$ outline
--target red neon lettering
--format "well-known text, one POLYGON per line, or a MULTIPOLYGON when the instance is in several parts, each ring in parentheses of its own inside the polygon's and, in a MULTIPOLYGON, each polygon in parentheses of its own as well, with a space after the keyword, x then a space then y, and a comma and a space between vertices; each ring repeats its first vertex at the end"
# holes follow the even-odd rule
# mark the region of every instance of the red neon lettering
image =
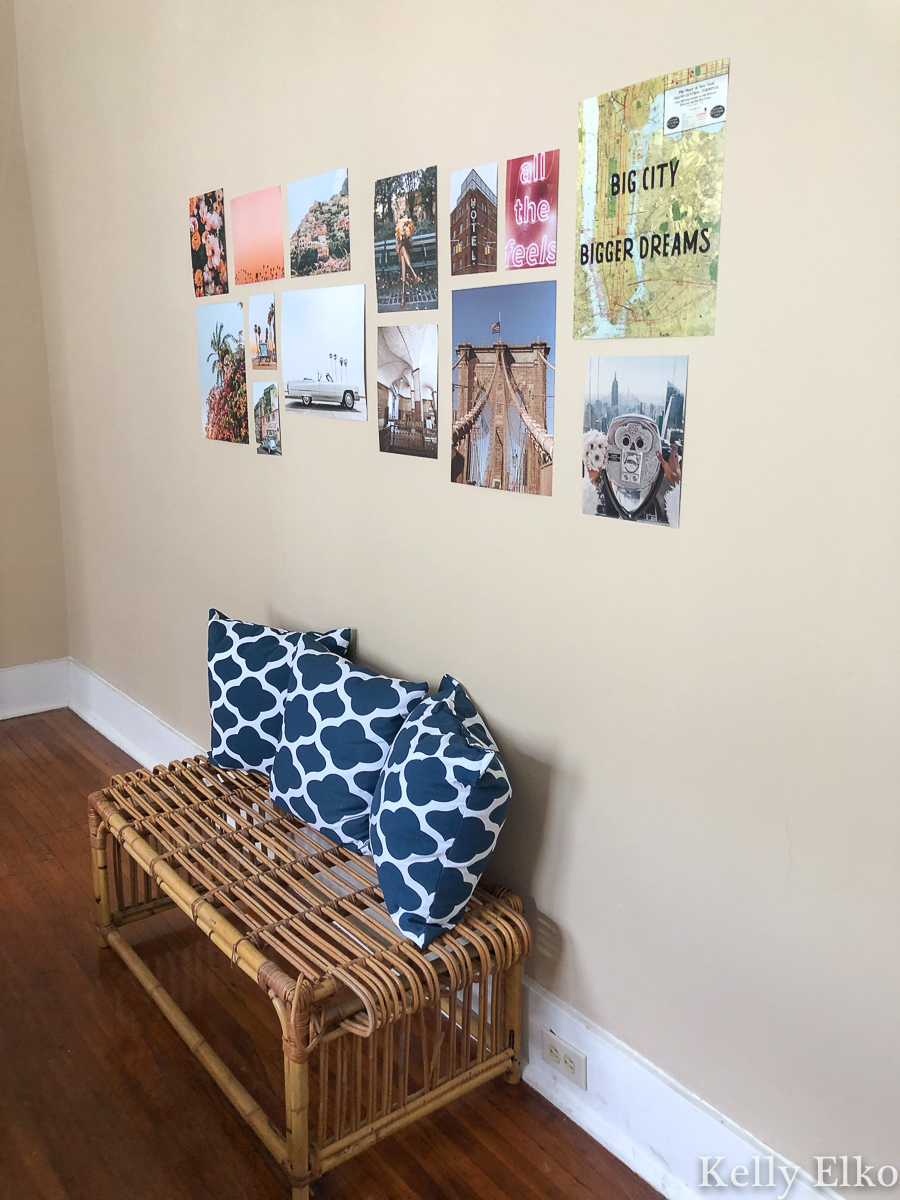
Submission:
POLYGON ((523 199, 516 199, 514 203, 514 216, 515 220, 518 225, 528 225, 536 222, 538 218, 539 207, 527 194, 523 199))
POLYGON ((528 184, 546 179, 546 154, 542 152, 534 154, 530 160, 526 160, 521 164, 519 172, 519 181, 523 184, 528 184))

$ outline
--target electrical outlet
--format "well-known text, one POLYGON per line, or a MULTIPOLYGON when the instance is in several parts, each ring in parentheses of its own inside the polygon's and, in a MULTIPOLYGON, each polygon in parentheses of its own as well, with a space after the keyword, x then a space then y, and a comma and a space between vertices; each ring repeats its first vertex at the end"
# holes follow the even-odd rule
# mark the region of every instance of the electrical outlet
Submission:
POLYGON ((561 1074, 577 1086, 586 1090, 587 1086, 586 1071, 587 1062, 584 1054, 573 1046, 555 1035, 552 1030, 544 1028, 542 1032, 542 1058, 561 1074))

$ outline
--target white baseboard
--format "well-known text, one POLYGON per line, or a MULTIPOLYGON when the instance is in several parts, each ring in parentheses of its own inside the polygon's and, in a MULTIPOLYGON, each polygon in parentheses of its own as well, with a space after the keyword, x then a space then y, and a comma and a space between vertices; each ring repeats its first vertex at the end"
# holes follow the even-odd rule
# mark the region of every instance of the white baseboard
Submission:
POLYGON ((754 1179, 754 1155, 760 1159, 760 1179, 766 1184, 769 1174, 768 1156, 772 1156, 775 1187, 750 1187, 748 1195, 764 1200, 776 1200, 786 1189, 782 1166, 793 1181, 785 1200, 841 1200, 835 1191, 815 1185, 814 1177, 768 1147, 625 1045, 527 977, 523 993, 527 1064, 522 1075, 527 1082, 669 1200, 720 1196, 725 1189, 733 1196, 743 1192, 754 1179), (542 1028, 548 1028, 587 1056, 587 1090, 579 1088, 542 1060, 542 1028), (701 1156, 709 1157, 711 1167, 721 1155, 718 1172, 727 1187, 701 1187, 701 1156), (743 1164, 750 1172, 737 1187, 730 1182, 730 1170, 743 1164))
POLYGON ((59 708, 68 707, 99 732, 146 768, 203 753, 203 749, 115 687, 73 659, 66 658, 0 670, 0 720, 59 708))
POLYGON ((0 720, 16 717, 67 706, 69 693, 69 658, 62 658, 0 670, 0 720))
MULTIPOLYGON (((794 1180, 784 1200, 841 1200, 834 1190, 815 1187, 813 1177, 767 1147, 625 1045, 534 982, 524 980, 525 1080, 669 1200, 721 1196, 722 1188, 701 1188, 701 1156, 722 1160, 717 1170, 732 1195, 743 1190, 728 1179, 733 1166, 747 1166, 752 1184, 754 1155, 759 1157, 762 1180, 767 1180, 769 1155, 776 1186, 763 1188, 760 1200, 780 1200, 786 1185, 780 1167, 794 1180), (541 1057, 542 1028, 548 1028, 586 1054, 588 1089, 583 1091, 552 1069, 541 1057)), ((75 660, 63 659, 0 671, 0 719, 67 706, 145 768, 204 752, 199 746, 75 660)), ((759 1197, 760 1191, 752 1186, 750 1194, 759 1197)))
POLYGON ((75 660, 70 660, 68 707, 99 732, 145 767, 151 767, 203 753, 205 748, 197 745, 118 689, 75 660))

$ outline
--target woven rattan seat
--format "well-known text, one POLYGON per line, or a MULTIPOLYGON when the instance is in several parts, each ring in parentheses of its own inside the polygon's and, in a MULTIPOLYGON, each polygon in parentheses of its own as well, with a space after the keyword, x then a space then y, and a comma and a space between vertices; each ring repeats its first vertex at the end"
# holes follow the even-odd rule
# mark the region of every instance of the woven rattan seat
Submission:
POLYGON ((307 1197, 309 1181, 398 1127, 497 1075, 518 1080, 521 963, 531 944, 520 900, 504 888, 478 887, 459 925, 423 950, 403 939, 388 917, 372 860, 340 846, 270 803, 264 777, 215 767, 200 757, 115 777, 107 789, 90 796, 90 825, 100 938, 115 949, 288 1173, 295 1200, 307 1197), (286 1088, 286 1132, 278 1132, 118 931, 120 926, 176 905, 272 999, 282 1026, 286 1088), (108 862, 107 839, 114 838, 108 862))

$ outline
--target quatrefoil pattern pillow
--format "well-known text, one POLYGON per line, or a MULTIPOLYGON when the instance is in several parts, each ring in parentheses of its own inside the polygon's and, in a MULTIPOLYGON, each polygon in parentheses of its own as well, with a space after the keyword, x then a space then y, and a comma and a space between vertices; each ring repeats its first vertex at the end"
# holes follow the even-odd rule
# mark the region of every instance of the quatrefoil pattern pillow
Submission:
POLYGON ((489 859, 506 816, 511 787, 495 743, 460 683, 445 675, 438 692, 413 710, 392 748, 374 795, 370 829, 371 845, 385 902, 395 924, 410 939, 422 948, 458 923, 489 859))
MULTIPOLYGON (((208 630, 208 675, 211 723, 210 761, 219 766, 267 773, 271 767, 282 733, 284 694, 292 677, 291 664, 301 637, 300 633, 230 619, 216 610, 210 610, 208 630)), ((346 652, 351 638, 351 629, 337 629, 325 634, 309 634, 322 648, 338 653, 346 652)))
POLYGON ((408 715, 427 693, 427 685, 383 676, 353 664, 335 653, 328 653, 309 635, 302 636, 293 664, 293 676, 285 698, 282 740, 275 757, 270 780, 270 797, 275 804, 322 831, 332 840, 369 854, 369 826, 372 798, 380 773, 394 741, 408 715))

